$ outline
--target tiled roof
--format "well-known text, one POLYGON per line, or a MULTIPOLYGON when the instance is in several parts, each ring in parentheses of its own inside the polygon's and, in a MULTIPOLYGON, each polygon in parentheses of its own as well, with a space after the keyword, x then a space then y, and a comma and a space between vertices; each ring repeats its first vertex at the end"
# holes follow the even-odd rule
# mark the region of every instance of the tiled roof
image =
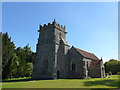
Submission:
POLYGON ((92 59, 95 60, 99 60, 94 54, 87 52, 78 48, 75 48, 80 54, 86 58, 92 59))

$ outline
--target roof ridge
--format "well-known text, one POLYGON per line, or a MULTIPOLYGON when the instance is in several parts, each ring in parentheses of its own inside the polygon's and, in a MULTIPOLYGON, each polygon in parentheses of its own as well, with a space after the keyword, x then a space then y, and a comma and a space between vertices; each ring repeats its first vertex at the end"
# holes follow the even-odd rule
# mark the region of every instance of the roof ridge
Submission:
POLYGON ((88 58, 95 60, 99 60, 99 58, 92 53, 88 52, 78 48, 72 47, 75 48, 83 57, 88 58))
POLYGON ((94 55, 94 54, 81 49, 77 48, 75 48, 83 51, 94 55))

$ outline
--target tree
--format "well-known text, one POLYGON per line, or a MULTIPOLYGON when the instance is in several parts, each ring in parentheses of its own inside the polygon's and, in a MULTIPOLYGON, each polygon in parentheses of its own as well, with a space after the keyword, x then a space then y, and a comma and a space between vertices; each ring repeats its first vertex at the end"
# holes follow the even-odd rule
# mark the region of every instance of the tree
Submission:
POLYGON ((114 74, 118 74, 116 73, 120 71, 119 69, 120 65, 120 61, 118 61, 114 59, 110 59, 109 61, 105 62, 104 66, 105 64, 105 71, 108 73, 110 71, 114 74))
POLYGON ((22 48, 20 47, 16 48, 15 53, 16 51, 16 55, 17 55, 19 59, 18 58, 19 62, 18 71, 18 75, 19 77, 30 76, 32 71, 32 66, 30 66, 30 62, 32 65, 31 60, 32 62, 34 58, 33 57, 33 51, 32 53, 30 46, 29 48, 29 44, 26 45, 26 46, 22 48))
POLYGON ((32 55, 32 52, 30 46, 29 48, 29 44, 27 44, 24 48, 23 46, 24 54, 26 57, 26 62, 30 62, 32 58, 31 59, 32 55))
POLYGON ((17 70, 18 72, 19 61, 18 57, 15 52, 14 55, 12 59, 12 62, 10 68, 10 73, 9 77, 11 78, 14 77, 18 77, 17 70))
POLYGON ((31 63, 27 63, 25 68, 26 68, 25 76, 31 76, 33 67, 33 64, 31 63))
POLYGON ((13 42, 12 43, 11 38, 8 37, 8 33, 6 33, 2 35, 2 70, 3 68, 2 74, 2 78, 9 78, 9 76, 11 69, 8 67, 11 67, 12 61, 13 56, 14 58, 14 52, 15 46, 13 42))
POLYGON ((2 61, 2 77, 3 79, 8 78, 12 78, 21 77, 30 76, 32 72, 32 65, 31 61, 32 62, 34 58, 34 54, 29 46, 29 44, 28 44, 24 47, 23 48, 19 47, 16 48, 14 43, 11 40, 11 38, 9 38, 8 33, 4 33, 2 36, 2 58, 3 56, 2 61))

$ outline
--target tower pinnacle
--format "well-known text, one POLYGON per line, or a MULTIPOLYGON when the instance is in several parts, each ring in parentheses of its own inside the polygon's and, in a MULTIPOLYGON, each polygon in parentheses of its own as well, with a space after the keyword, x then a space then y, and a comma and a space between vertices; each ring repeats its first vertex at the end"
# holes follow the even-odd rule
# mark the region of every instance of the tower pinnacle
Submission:
POLYGON ((55 18, 54 21, 55 22, 56 22, 55 18))

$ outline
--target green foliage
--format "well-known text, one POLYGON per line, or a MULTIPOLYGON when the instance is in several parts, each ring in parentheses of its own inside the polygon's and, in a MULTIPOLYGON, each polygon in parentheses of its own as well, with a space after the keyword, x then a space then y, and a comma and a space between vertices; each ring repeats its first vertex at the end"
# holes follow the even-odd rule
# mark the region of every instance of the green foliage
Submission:
POLYGON ((105 62, 104 66, 105 64, 105 69, 106 73, 109 73, 110 70, 113 74, 117 74, 117 72, 120 72, 120 68, 119 70, 120 66, 120 61, 119 61, 112 59, 110 60, 106 62, 105 62))
POLYGON ((31 50, 31 49, 28 44, 24 47, 23 48, 19 47, 16 48, 14 43, 12 42, 7 33, 6 33, 2 35, 2 47, 3 45, 2 50, 2 69, 3 67, 2 75, 3 75, 2 77, 3 79, 8 78, 12 78, 21 77, 30 76, 32 72, 32 62, 34 58, 33 53, 31 50))
POLYGON ((25 71, 25 76, 31 76, 33 67, 32 63, 27 63, 25 67, 26 68, 25 71))
POLYGON ((18 57, 15 52, 14 55, 12 58, 12 62, 10 68, 10 73, 9 77, 12 78, 13 77, 17 77, 17 72, 19 64, 18 57))
POLYGON ((13 42, 11 42, 11 38, 9 38, 7 33, 6 33, 2 35, 2 70, 3 68, 2 75, 3 78, 8 78, 10 74, 10 70, 11 71, 9 67, 11 67, 13 56, 14 58, 14 52, 15 46, 13 42))
POLYGON ((33 57, 32 51, 31 50, 29 46, 30 45, 26 45, 26 46, 22 48, 18 47, 16 50, 16 54, 17 54, 19 58, 19 62, 18 71, 20 73, 18 73, 20 77, 29 76, 31 75, 32 71, 32 63, 29 62, 33 61, 31 57, 33 57))

